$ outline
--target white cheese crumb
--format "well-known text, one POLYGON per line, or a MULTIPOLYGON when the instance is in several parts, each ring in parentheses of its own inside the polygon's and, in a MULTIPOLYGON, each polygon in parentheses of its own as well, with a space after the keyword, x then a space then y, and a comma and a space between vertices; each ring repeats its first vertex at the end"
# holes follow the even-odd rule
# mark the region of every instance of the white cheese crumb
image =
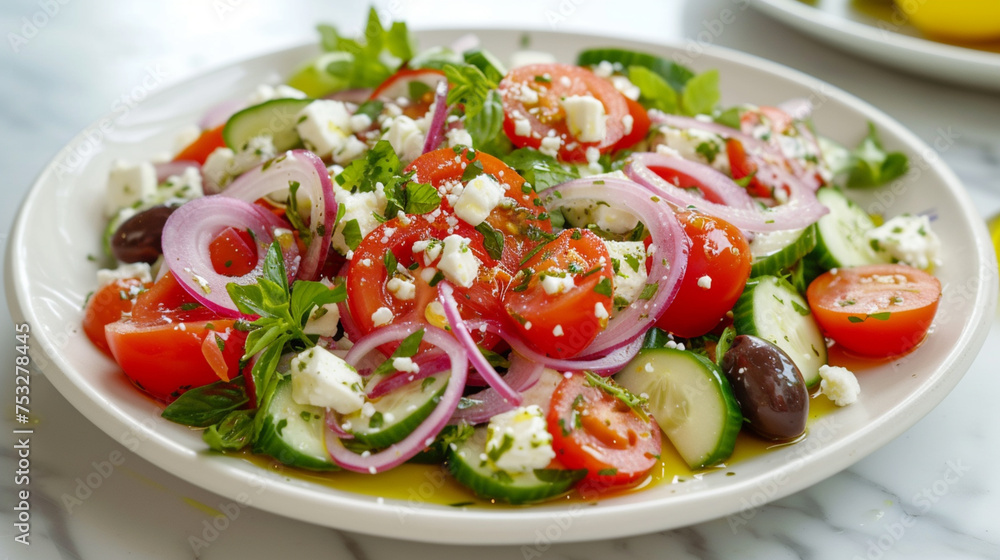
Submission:
POLYGON ((495 416, 491 419, 487 429, 488 437, 485 448, 486 453, 480 458, 484 461, 490 460, 499 469, 509 472, 530 472, 536 469, 547 467, 556 456, 552 446, 552 437, 548 430, 544 413, 538 405, 524 406, 495 416))
POLYGON ((392 365, 395 370, 400 372, 419 373, 420 367, 410 357, 397 357, 393 359, 392 365))
POLYGON ((454 205, 455 214, 470 225, 477 226, 486 220, 495 207, 499 204, 507 190, 490 175, 483 173, 468 181, 454 205))
POLYGON ((318 346, 304 351, 291 360, 290 370, 292 378, 292 398, 298 404, 331 408, 341 414, 346 414, 360 410, 365 403, 361 377, 356 370, 342 359, 325 349, 318 346))
POLYGON ((469 247, 470 240, 454 233, 444 239, 444 246, 438 267, 447 279, 462 287, 470 288, 478 276, 480 263, 469 247))
POLYGON ((564 336, 564 332, 562 326, 560 325, 556 325, 553 330, 552 332, 553 336, 558 337, 564 336))
POLYGON ((386 307, 380 307, 371 315, 371 319, 375 327, 386 325, 390 323, 394 318, 392 311, 386 307))
POLYGON ((825 395, 838 406, 846 406, 856 402, 860 393, 860 386, 854 374, 846 368, 837 366, 831 366, 824 364, 818 369, 821 379, 820 392, 825 395))
POLYGON ((565 97, 561 102, 566 115, 567 127, 574 138, 581 142, 599 142, 605 138, 607 130, 607 117, 604 106, 601 101, 592 96, 574 96, 565 97))
POLYGON ((712 279, 709 275, 704 275, 698 279, 697 283, 698 287, 707 290, 711 288, 712 284, 712 279))

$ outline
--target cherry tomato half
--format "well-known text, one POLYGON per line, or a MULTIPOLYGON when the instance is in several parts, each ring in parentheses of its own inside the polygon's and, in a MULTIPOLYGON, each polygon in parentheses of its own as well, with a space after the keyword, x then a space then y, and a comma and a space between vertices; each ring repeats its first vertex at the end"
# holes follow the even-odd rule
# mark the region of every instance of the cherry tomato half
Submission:
POLYGON ((877 264, 837 270, 822 274, 811 283, 807 290, 807 298, 814 315, 824 333, 846 349, 866 356, 881 357, 896 355, 910 350, 924 338, 933 320, 941 295, 941 285, 939 280, 920 270, 903 264, 877 264))

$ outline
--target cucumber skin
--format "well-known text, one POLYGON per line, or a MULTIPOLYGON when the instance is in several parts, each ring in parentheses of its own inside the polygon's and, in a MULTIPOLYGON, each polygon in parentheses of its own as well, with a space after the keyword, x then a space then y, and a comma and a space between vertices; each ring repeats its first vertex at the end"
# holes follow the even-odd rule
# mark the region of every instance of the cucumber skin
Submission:
MULTIPOLYGON (((783 285, 794 293, 802 297, 800 292, 789 282, 779 277, 769 276, 762 276, 748 281, 744 290, 733 309, 734 320, 733 324, 738 334, 746 334, 756 336, 773 343, 778 344, 759 332, 754 321, 753 310, 754 291, 761 282, 769 278, 773 278, 779 286, 783 285)), ((807 377, 807 372, 802 372, 809 390, 815 387, 821 382, 818 374, 807 377)), ((819 350, 824 354, 819 357, 824 364, 827 362, 827 348, 824 340, 819 350)), ((808 301, 805 305, 808 309, 808 301)), ((791 353, 787 352, 791 358, 791 353)))
POLYGON ((270 456, 282 463, 289 466, 318 471, 335 471, 341 469, 330 458, 319 458, 306 454, 291 447, 279 433, 279 426, 272 421, 272 415, 267 413, 272 407, 280 406, 275 402, 285 398, 290 400, 291 382, 290 377, 279 382, 271 397, 257 413, 264 416, 252 446, 253 453, 270 456))
MULTIPOLYGON (((722 395, 727 416, 724 422, 724 429, 718 440, 725 443, 716 447, 713 452, 706 456, 699 463, 687 465, 693 470, 697 470, 720 463, 731 456, 735 448, 736 440, 744 421, 740 406, 729 382, 717 364, 702 355, 690 351, 666 348, 642 349, 633 361, 638 360, 652 353, 662 353, 695 360, 708 372, 719 388, 722 395)), ((666 429, 662 432, 670 439, 666 429)))
POLYGON ((818 242, 817 224, 812 224, 805 229, 800 237, 790 245, 751 264, 750 278, 766 275, 777 275, 782 272, 789 270, 799 261, 814 250, 818 242), (800 247, 795 251, 795 246, 800 247))
POLYGON ((272 100, 240 110, 229 118, 223 128, 223 138, 227 146, 234 151, 239 151, 251 138, 269 132, 278 153, 293 148, 301 142, 296 129, 297 122, 296 115, 309 104, 316 100, 310 98, 300 99, 285 98, 272 100), (246 132, 251 129, 245 122, 257 119, 269 124, 276 117, 280 124, 288 126, 280 129, 270 128, 268 124, 262 129, 246 132))
MULTIPOLYGON (((352 431, 355 440, 362 444, 375 449, 385 448, 404 439, 408 435, 433 412, 444 393, 447 383, 445 382, 423 405, 405 417, 382 429, 369 432, 352 431)), ((423 383, 422 379, 412 383, 423 383)))
MULTIPOLYGON (((876 264, 886 262, 879 258, 865 246, 858 250, 868 257, 861 262, 843 262, 837 258, 829 248, 827 243, 824 239, 822 224, 827 220, 837 219, 831 209, 831 213, 820 218, 816 225, 816 247, 808 254, 812 259, 824 272, 836 268, 843 268, 851 266, 858 266, 868 264, 876 264)), ((874 223, 870 221, 870 217, 838 188, 828 186, 820 189, 817 193, 820 198, 824 192, 834 193, 845 200, 849 209, 865 216, 870 222, 868 229, 874 228, 874 223)))
MULTIPOLYGON (((486 428, 478 428, 475 435, 455 449, 449 450, 447 467, 452 476, 460 483, 470 489, 478 496, 482 498, 501 501, 515 505, 542 501, 562 494, 570 490, 577 482, 585 477, 587 470, 565 471, 566 476, 560 480, 546 481, 540 479, 533 473, 508 473, 513 479, 514 483, 507 483, 481 472, 470 461, 478 462, 480 454, 485 451, 486 428), (538 480, 530 485, 517 485, 518 479, 523 479, 529 476, 538 480), (458 453, 464 450, 468 456, 464 459, 458 453)), ((548 471, 551 469, 538 469, 538 471, 548 471)))

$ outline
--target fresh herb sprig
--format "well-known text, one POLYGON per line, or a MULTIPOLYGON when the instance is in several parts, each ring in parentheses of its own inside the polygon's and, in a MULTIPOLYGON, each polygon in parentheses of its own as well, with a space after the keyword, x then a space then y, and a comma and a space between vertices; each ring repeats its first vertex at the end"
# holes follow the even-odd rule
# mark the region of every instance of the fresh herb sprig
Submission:
POLYGON ((595 387, 616 398, 626 405, 632 410, 645 422, 649 422, 649 417, 644 406, 648 404, 648 399, 635 395, 626 389, 619 386, 609 379, 600 376, 590 371, 585 371, 585 378, 590 387, 595 387))

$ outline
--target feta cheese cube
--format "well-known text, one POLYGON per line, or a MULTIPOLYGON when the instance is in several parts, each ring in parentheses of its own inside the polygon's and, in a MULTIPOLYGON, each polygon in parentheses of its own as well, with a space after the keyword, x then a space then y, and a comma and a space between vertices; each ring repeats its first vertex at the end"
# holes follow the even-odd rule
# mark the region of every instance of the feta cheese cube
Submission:
POLYGON ((357 221, 362 238, 381 225, 379 221, 375 218, 375 214, 380 215, 384 214, 387 202, 384 192, 384 188, 379 182, 373 191, 351 193, 334 182, 333 188, 335 200, 344 208, 344 213, 337 225, 331 240, 332 246, 339 252, 346 255, 350 249, 347 245, 343 235, 343 228, 352 221, 357 221))
POLYGON ((389 324, 394 319, 394 315, 390 309, 386 307, 379 307, 376 311, 372 313, 371 318, 373 325, 377 327, 389 324))
POLYGON ((135 263, 121 264, 117 269, 101 269, 97 271, 97 283, 99 289, 118 280, 123 280, 133 278, 139 279, 142 283, 148 283, 152 282, 151 268, 149 264, 141 262, 135 263))
POLYGON ((908 214, 903 214, 887 221, 882 225, 867 232, 866 237, 877 253, 883 256, 920 269, 927 269, 933 264, 939 264, 940 242, 936 234, 931 230, 930 221, 927 216, 916 216, 908 214))
POLYGON ((477 176, 468 182, 454 205, 455 215, 471 225, 477 226, 485 220, 502 199, 506 189, 501 185, 490 175, 484 173, 477 176))
POLYGON ((509 472, 530 472, 536 469, 545 468, 556 457, 552 445, 552 437, 548 430, 543 411, 538 405, 528 405, 495 416, 490 420, 487 430, 488 435, 485 449, 487 458, 496 468, 509 472))
MULTIPOLYGON (((353 129, 351 123, 351 113, 343 102, 332 100, 316 100, 309 104, 298 113, 296 128, 305 145, 319 156, 323 158, 335 156, 347 146, 350 138, 357 140, 353 135, 353 129)), ((334 158, 335 162, 342 165, 351 160, 342 156, 334 158)))
POLYGON ((231 149, 227 147, 219 147, 209 154, 202 168, 203 175, 207 183, 216 187, 223 187, 227 185, 231 179, 229 175, 229 171, 232 167, 235 159, 235 152, 231 149))
POLYGON ((515 118, 514 121, 514 131, 516 136, 523 137, 528 137, 531 135, 532 129, 530 121, 524 118, 515 118))
POLYGON ((111 217, 122 208, 131 207, 154 195, 157 185, 155 168, 150 162, 144 162, 134 165, 122 160, 115 160, 109 171, 106 192, 105 215, 111 217))
POLYGON ((453 148, 457 146, 462 146, 473 147, 473 140, 470 134, 465 129, 455 128, 446 132, 445 136, 447 140, 448 147, 453 148))
POLYGON ((425 132, 421 130, 420 123, 404 115, 400 115, 385 122, 382 139, 388 141, 402 162, 407 163, 415 159, 422 153, 425 140, 425 132))
POLYGON ((407 301, 415 299, 415 285, 412 281, 395 277, 389 279, 386 285, 386 288, 393 296, 402 301, 407 301))
POLYGON ((365 403, 364 393, 362 388, 363 380, 354 368, 342 359, 324 348, 317 346, 300 353, 292 359, 290 369, 292 380, 292 400, 301 405, 309 405, 330 408, 341 414, 347 414, 360 410, 365 403))
POLYGON ((645 287, 647 279, 647 273, 645 265, 646 259, 646 251, 642 242, 622 241, 609 241, 604 241, 612 261, 618 263, 617 270, 613 277, 614 294, 616 303, 626 302, 630 304, 637 300, 645 287))
POLYGON ((819 367, 819 373, 821 378, 820 391, 829 398, 838 406, 846 406, 857 401, 860 391, 860 386, 854 374, 846 368, 837 366, 830 366, 825 364, 819 367))
POLYGON ((566 96, 561 102, 566 115, 566 122, 569 130, 575 139, 581 142, 599 142, 605 138, 607 127, 607 116, 602 102, 591 95, 581 96, 566 96))
POLYGON ((173 175, 168 177, 163 184, 158 186, 156 194, 156 202, 161 204, 171 200, 176 200, 187 201, 204 196, 201 172, 195 167, 188 167, 179 175, 173 175))
MULTIPOLYGON (((330 303, 317 308, 311 312, 303 329, 304 334, 310 335, 311 334, 318 335, 322 337, 332 337, 337 333, 340 316, 339 308, 336 303, 330 303)), ((332 289, 333 285, 329 280, 324 279, 320 281, 328 287, 332 289)))
POLYGON ((469 248, 470 239, 454 234, 444 238, 444 246, 438 267, 448 280, 462 287, 470 288, 478 276, 480 262, 469 248))
POLYGON ((654 150, 661 154, 659 146, 665 146, 674 151, 671 155, 675 154, 681 158, 703 163, 725 173, 730 173, 729 159, 727 156, 725 139, 718 135, 708 131, 696 128, 688 129, 680 129, 667 126, 661 126, 651 145, 654 150))
POLYGON ((554 295, 568 291, 574 287, 575 285, 573 276, 566 274, 559 276, 542 273, 543 275, 541 281, 542 286, 545 292, 550 295, 554 295))

